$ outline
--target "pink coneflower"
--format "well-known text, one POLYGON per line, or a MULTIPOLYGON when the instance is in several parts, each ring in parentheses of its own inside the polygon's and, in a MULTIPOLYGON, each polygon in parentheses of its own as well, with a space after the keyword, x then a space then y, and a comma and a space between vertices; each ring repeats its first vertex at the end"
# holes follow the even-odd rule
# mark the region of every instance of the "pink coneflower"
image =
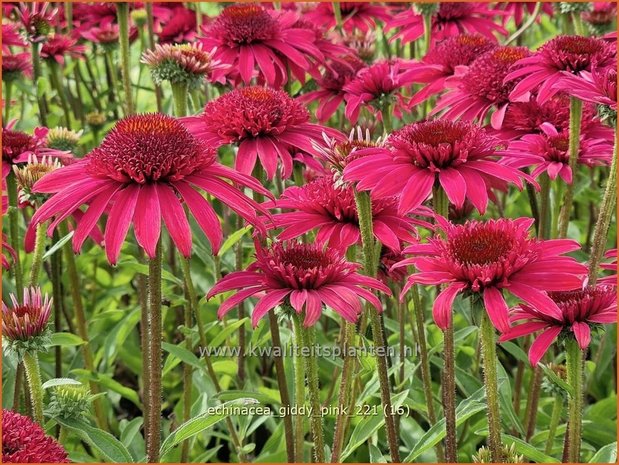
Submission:
POLYGON ((52 436, 47 436, 41 426, 34 422, 29 418, 19 414, 10 410, 2 409, 2 463, 69 463, 68 455, 64 448, 52 436))
MULTIPOLYGON (((524 16, 528 13, 529 15, 533 14, 536 6, 536 2, 526 2, 517 1, 513 2, 501 2, 497 4, 498 8, 503 10, 507 13, 504 17, 504 26, 512 17, 516 26, 520 27, 523 22, 524 16)), ((552 3, 548 2, 549 3, 544 2, 541 6, 540 15, 536 20, 538 23, 541 19, 541 14, 545 14, 549 16, 553 16, 554 12, 552 3)))
POLYGON ((158 34, 159 42, 163 44, 168 43, 181 43, 193 41, 195 39, 197 30, 196 12, 181 5, 179 5, 172 9, 168 20, 162 23, 162 27, 158 34))
POLYGON ((43 42, 52 30, 56 20, 58 8, 53 8, 49 2, 33 2, 20 4, 18 14, 21 22, 26 32, 29 42, 43 42))
POLYGON ((47 148, 47 136, 49 129, 40 127, 35 128, 32 135, 10 129, 13 124, 9 124, 7 128, 2 128, 2 179, 5 179, 13 165, 27 162, 29 156, 46 157, 54 159, 67 160, 73 156, 68 152, 47 148))
POLYGON ((337 110, 344 100, 344 86, 352 80, 356 74, 365 65, 360 59, 353 55, 349 55, 346 59, 346 63, 334 62, 330 64, 325 69, 321 77, 316 79, 319 90, 309 92, 297 98, 300 102, 307 103, 317 101, 316 117, 321 122, 327 121, 337 110))
MULTIPOLYGON (((275 227, 284 229, 278 236, 282 241, 298 237, 312 230, 317 230, 316 241, 345 251, 349 247, 360 242, 361 237, 353 188, 347 185, 337 186, 332 176, 325 176, 316 179, 302 187, 289 187, 274 204, 275 208, 292 211, 273 215, 275 227)), ((415 225, 428 224, 398 215, 396 199, 373 199, 372 206, 373 234, 381 243, 394 250, 399 251, 401 241, 409 243, 415 241, 416 236, 415 225)))
POLYGON ((300 149, 313 155, 316 151, 311 142, 321 140, 323 132, 336 137, 341 137, 338 131, 309 122, 309 114, 301 103, 291 98, 286 92, 269 88, 256 86, 237 89, 227 93, 207 103, 203 113, 197 116, 185 118, 184 122, 192 133, 208 145, 217 147, 226 144, 234 144, 238 146, 235 164, 236 169, 245 174, 251 174, 258 159, 270 180, 274 178, 279 159, 282 164, 281 172, 284 178, 291 177, 293 164, 292 153, 300 149))
POLYGON ((393 101, 395 105, 394 110, 397 116, 404 104, 400 90, 412 82, 406 75, 406 71, 400 60, 382 60, 358 71, 354 79, 344 86, 346 105, 345 114, 352 124, 356 124, 361 108, 366 108, 376 114, 378 118, 383 119, 379 110, 393 101))
MULTIPOLYGON (((507 30, 494 22, 494 17, 505 13, 481 2, 440 2, 436 13, 432 15, 431 37, 432 41, 443 40, 461 33, 480 34, 496 42, 495 31, 507 36, 507 30)), ((395 17, 387 23, 386 32, 396 28, 400 28, 391 40, 400 39, 404 44, 415 41, 424 35, 424 28, 423 15, 418 13, 412 7, 394 16, 395 17)))
POLYGON ((89 29, 94 26, 98 26, 103 24, 116 22, 117 14, 116 6, 112 2, 90 3, 86 3, 76 2, 73 8, 73 15, 74 25, 81 29, 89 29))
MULTIPOLYGON (((443 187, 450 202, 461 208, 467 197, 483 215, 488 202, 488 189, 505 181, 512 182, 522 189, 521 178, 523 174, 516 169, 496 163, 497 139, 488 135, 484 129, 471 123, 461 121, 435 120, 410 124, 395 132, 386 140, 385 147, 370 149, 372 153, 351 162, 344 170, 344 179, 348 181, 358 181, 357 189, 370 191, 377 197, 399 195, 399 213, 405 214, 419 207, 431 194, 433 188, 437 182, 443 187)), ((364 151, 359 149, 358 154, 362 155, 364 151)))
MULTIPOLYGON (((378 20, 385 22, 391 18, 390 12, 388 7, 382 5, 363 2, 340 2, 339 5, 344 30, 349 32, 357 29, 365 32, 376 29, 378 20)), ((318 3, 315 9, 304 14, 307 19, 328 29, 332 28, 336 26, 336 19, 332 3, 327 2, 323 3, 318 3)))
POLYGON ((580 348, 584 350, 589 346, 591 339, 591 331, 600 325, 617 323, 617 303, 616 288, 612 286, 599 285, 595 287, 589 286, 583 289, 549 293, 551 299, 559 310, 559 314, 543 307, 534 308, 528 305, 521 305, 515 309, 511 317, 511 322, 521 322, 512 327, 500 337, 499 341, 503 342, 542 331, 535 338, 529 350, 529 360, 533 366, 537 365, 552 343, 559 337, 572 337, 576 339, 580 348))
MULTIPOLYGON (((6 82, 10 82, 21 79, 24 77, 31 78, 33 69, 31 59, 31 54, 27 52, 12 54, 3 52, 2 57, 2 80, 6 82)), ((10 105, 10 102, 5 103, 10 105)))
POLYGON ((104 22, 97 26, 93 26, 80 31, 81 36, 85 39, 93 42, 107 48, 114 48, 118 45, 119 35, 119 25, 111 22, 104 22))
POLYGON ((481 35, 461 34, 436 43, 425 56, 420 63, 412 63, 406 67, 410 68, 407 75, 416 83, 428 84, 413 96, 409 102, 410 106, 419 104, 430 97, 442 91, 445 87, 445 80, 455 73, 456 67, 469 65, 481 55, 497 47, 496 43, 481 35))
MULTIPOLYGON (((558 175, 568 184, 572 184, 573 174, 569 164, 569 132, 565 130, 560 133, 551 123, 543 123, 540 127, 542 131, 540 134, 528 134, 519 139, 510 142, 507 149, 498 154, 508 157, 504 164, 517 168, 536 166, 530 174, 535 178, 545 171, 553 181, 558 175)), ((613 151, 612 141, 605 139, 592 139, 582 135, 580 141, 580 145, 578 157, 578 163, 589 166, 606 165, 610 163, 613 151)))
MULTIPOLYGON (((296 13, 284 14, 266 9, 257 4, 229 5, 204 29, 204 37, 199 39, 207 50, 216 49, 215 58, 230 66, 229 76, 234 79, 238 76, 247 85, 254 76, 256 70, 269 86, 279 87, 288 81, 287 71, 290 63, 294 63, 297 69, 308 70, 312 65, 308 58, 322 61, 321 53, 314 44, 315 36, 313 31, 292 27, 297 19, 296 13)), ((297 76, 300 80, 304 76, 297 76)))
POLYGON ((61 221, 85 204, 91 203, 83 217, 78 221, 73 240, 74 251, 79 251, 84 241, 104 212, 109 208, 105 231, 105 248, 109 263, 116 264, 124 240, 132 222, 137 241, 151 259, 155 254, 155 249, 160 237, 161 219, 166 223, 169 234, 183 256, 191 256, 192 234, 183 206, 185 204, 211 243, 213 251, 217 253, 222 241, 221 223, 211 205, 197 190, 203 190, 216 197, 257 228, 264 229, 255 212, 265 210, 225 181, 230 180, 239 185, 270 194, 253 179, 217 163, 215 150, 198 142, 176 119, 160 114, 132 115, 118 122, 101 144, 80 161, 50 173, 35 184, 34 192, 56 193, 32 216, 31 229, 53 217, 48 233, 61 221))
POLYGON ((415 283, 430 285, 448 285, 436 298, 433 308, 434 321, 443 330, 450 325, 453 301, 459 293, 475 294, 483 299, 486 311, 494 326, 501 332, 507 331, 510 325, 508 308, 503 295, 504 290, 536 308, 542 308, 550 314, 560 318, 562 310, 547 296, 546 291, 561 291, 581 288, 587 268, 572 258, 561 255, 581 248, 576 241, 563 239, 549 240, 540 240, 530 237, 529 230, 534 220, 527 218, 480 221, 469 221, 462 225, 454 225, 437 215, 437 222, 445 233, 445 237, 434 236, 428 243, 409 246, 404 252, 415 256, 399 263, 398 267, 414 265, 418 271, 410 276, 403 291, 407 291, 415 283))
POLYGON ((231 309, 248 298, 254 296, 260 297, 252 313, 252 322, 255 327, 261 318, 270 310, 283 303, 289 304, 299 315, 305 311, 304 326, 309 327, 314 325, 321 316, 323 304, 331 308, 349 322, 355 322, 362 311, 361 299, 368 301, 378 312, 382 311, 382 306, 378 298, 366 288, 375 289, 390 294, 389 288, 376 279, 358 274, 359 264, 347 262, 339 250, 332 248, 324 248, 317 244, 304 244, 292 241, 288 243, 274 243, 268 248, 256 247, 256 261, 245 271, 232 272, 216 283, 206 298, 233 290, 239 291, 219 305, 218 315, 220 319, 231 309))
POLYGON ((598 279, 598 283, 608 285, 617 286, 617 248, 608 250, 605 254, 605 258, 612 260, 606 263, 602 263, 600 266, 602 269, 614 272, 614 274, 602 277, 598 279))
POLYGON ((41 50, 41 57, 44 59, 54 60, 61 65, 64 64, 65 56, 69 56, 75 59, 81 58, 85 58, 86 47, 83 45, 78 45, 77 40, 69 36, 60 34, 56 34, 44 43, 41 50))
POLYGON ((585 21, 598 33, 600 29, 604 30, 604 27, 608 27, 612 25, 614 19, 616 18, 617 12, 616 4, 612 2, 593 2, 593 8, 589 11, 582 12, 580 17, 585 21))
POLYGON ((616 111, 617 107, 617 70, 615 66, 604 68, 595 68, 590 72, 582 71, 577 75, 566 74, 562 80, 556 84, 556 89, 563 91, 584 101, 607 106, 616 111))
POLYGON ((509 103, 509 94, 514 88, 515 82, 504 83, 503 81, 516 62, 530 55, 530 51, 525 47, 513 47, 505 46, 492 49, 473 61, 469 67, 458 72, 451 78, 446 81, 446 85, 453 88, 441 98, 437 103, 431 114, 435 114, 445 109, 443 117, 452 119, 461 118, 467 120, 478 119, 481 123, 489 110, 494 109, 491 118, 492 127, 496 130, 500 128, 509 103))
POLYGON ((511 92, 510 97, 511 101, 528 100, 528 93, 537 89, 537 99, 541 104, 560 90, 556 86, 565 76, 564 72, 577 75, 584 71, 591 71, 594 66, 603 68, 609 66, 616 67, 615 60, 616 49, 610 44, 600 39, 589 37, 561 35, 547 42, 539 48, 535 54, 519 61, 515 64, 514 70, 506 76, 505 81, 520 80, 511 92))
POLYGON ((8 51, 10 46, 19 47, 26 47, 27 44, 19 33, 17 25, 13 23, 2 23, 2 47, 3 51, 8 51))
POLYGON ((20 304, 14 295, 10 293, 11 307, 7 306, 3 301, 2 306, 2 335, 11 341, 27 341, 40 336, 44 334, 47 328, 47 324, 51 315, 52 301, 47 295, 43 298, 41 293, 41 289, 33 287, 29 289, 24 289, 23 298, 23 303, 20 304))

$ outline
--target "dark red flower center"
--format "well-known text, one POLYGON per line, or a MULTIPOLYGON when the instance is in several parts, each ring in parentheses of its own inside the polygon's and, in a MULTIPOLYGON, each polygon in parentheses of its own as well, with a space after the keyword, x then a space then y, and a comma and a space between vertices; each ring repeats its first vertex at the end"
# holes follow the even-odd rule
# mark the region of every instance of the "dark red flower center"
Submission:
POLYGON ((4 160, 10 162, 15 158, 28 151, 34 151, 36 148, 36 142, 32 136, 20 131, 15 131, 7 129, 2 129, 2 152, 4 160))
POLYGON ((588 318, 592 315, 612 306, 616 300, 616 288, 612 286, 599 285, 594 287, 588 286, 583 289, 571 291, 549 292, 549 295, 562 311, 565 322, 569 323, 578 322, 588 322, 588 318))
POLYGON ((438 22, 447 22, 452 21, 468 16, 472 13, 475 8, 474 4, 463 2, 441 2, 436 17, 438 22))
POLYGON ((468 265, 487 265, 499 262, 505 258, 513 248, 514 243, 513 238, 504 235, 504 231, 496 230, 488 227, 484 224, 479 224, 474 227, 464 231, 455 237, 450 242, 450 247, 454 256, 461 264, 468 265))
POLYGON ((356 75, 357 71, 363 67, 364 63, 360 59, 353 55, 349 55, 343 59, 349 64, 347 65, 340 62, 333 62, 326 68, 324 73, 320 80, 319 84, 322 88, 336 92, 340 92, 346 83, 356 75))
POLYGON ((162 182, 179 180, 214 162, 216 156, 214 150, 204 146, 193 137, 177 119, 161 114, 145 114, 130 116, 118 122, 106 137, 99 147, 95 148, 88 156, 89 163, 88 170, 93 176, 108 177, 121 182, 142 184, 152 182, 162 182))
POLYGON ((211 34, 221 39, 230 47, 264 41, 274 38, 279 31, 279 26, 277 22, 261 5, 252 4, 234 5, 225 8, 215 20, 211 28, 211 34))
POLYGON ((204 124, 213 130, 228 143, 239 142, 246 139, 269 135, 275 136, 284 132, 289 128, 305 123, 309 120, 309 114, 302 104, 293 99, 285 92, 264 87, 255 86, 238 89, 227 93, 207 104, 204 111, 204 124))
POLYGON ((461 65, 469 65, 479 56, 497 46, 486 38, 480 35, 461 34, 447 39, 438 44, 424 57, 423 61, 430 64, 436 64, 441 65, 445 68, 445 72, 449 74, 453 74, 455 67, 461 65))
POLYGON ((551 40, 542 47, 541 52, 545 61, 558 70, 576 73, 583 70, 590 70, 592 63, 596 62, 599 63, 604 62, 612 56, 612 47, 602 40, 597 38, 577 36, 560 36, 551 40))
POLYGON ((509 94, 512 90, 518 81, 511 81, 505 84, 504 79, 510 71, 514 63, 523 58, 527 57, 530 53, 526 47, 509 47, 497 47, 482 55, 471 64, 469 70, 463 78, 463 86, 468 93, 482 100, 495 105, 500 105, 509 101, 509 94))

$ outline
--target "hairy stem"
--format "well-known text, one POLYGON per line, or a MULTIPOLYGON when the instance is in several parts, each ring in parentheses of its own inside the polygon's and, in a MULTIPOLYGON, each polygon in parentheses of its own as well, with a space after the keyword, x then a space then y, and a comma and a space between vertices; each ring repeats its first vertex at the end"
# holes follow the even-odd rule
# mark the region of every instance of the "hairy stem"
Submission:
POLYGON ((129 8, 128 3, 122 2, 116 3, 118 17, 119 33, 119 40, 121 60, 121 72, 122 76, 125 100, 125 114, 128 115, 133 114, 134 110, 130 75, 130 58, 129 35, 129 8))
POLYGON ((554 401, 548 431, 548 436, 545 449, 545 454, 548 455, 551 453, 554 442, 555 437, 557 428, 560 421, 563 408, 563 399, 561 396, 557 396, 554 401))
POLYGON ((568 423, 569 435, 565 436, 568 440, 567 445, 567 461, 573 463, 580 463, 580 457, 581 435, 583 407, 583 352, 575 339, 570 338, 566 342, 566 357, 567 381, 573 390, 573 394, 568 396, 568 423))
POLYGON ((22 302, 24 288, 20 254, 21 242, 19 236, 19 228, 18 224, 19 220, 17 187, 15 175, 11 170, 6 179, 7 191, 9 207, 8 209, 9 229, 9 234, 11 247, 15 250, 15 255, 12 268, 14 272, 15 280, 16 296, 19 302, 22 302))
POLYGON ((301 407, 305 405, 305 366, 303 358, 300 354, 300 348, 304 346, 303 337, 302 323, 299 316, 293 311, 292 319, 294 327, 295 342, 296 346, 294 365, 295 380, 294 384, 295 388, 295 398, 294 400, 297 413, 294 417, 295 456, 294 463, 302 463, 304 460, 304 416, 300 413, 301 407))
POLYGON ((46 223, 41 223, 36 226, 35 239, 35 244, 33 252, 33 260, 31 266, 28 287, 37 286, 43 261, 43 257, 45 250, 46 228, 46 223))
MULTIPOLYGON (((338 407, 341 411, 345 411, 350 401, 350 397, 352 386, 355 360, 354 356, 348 354, 349 347, 353 346, 355 337, 356 327, 353 323, 344 322, 342 347, 344 358, 338 400, 338 407)), ((346 432, 346 428, 348 416, 340 413, 336 418, 331 459, 331 463, 339 463, 346 432)))
MULTIPOLYGON (((184 286, 187 302, 185 305, 183 313, 184 325, 186 329, 192 328, 193 324, 194 302, 197 302, 197 298, 190 273, 190 259, 180 258, 184 281, 184 286)), ((188 363, 184 363, 183 368, 183 422, 189 421, 191 417, 192 385, 192 379, 193 367, 188 363)), ((181 450, 181 463, 187 463, 189 452, 190 440, 186 440, 182 443, 181 450)), ((187 333, 185 337, 185 347, 189 352, 193 352, 193 344, 191 334, 187 333)))
POLYGON ((43 425, 43 391, 41 381, 39 364, 37 354, 29 352, 25 352, 22 360, 26 375, 32 408, 33 416, 34 421, 40 425, 43 425))
POLYGON ((569 224, 570 216, 572 212, 574 192, 577 175, 576 171, 580 148, 580 138, 582 114, 582 101, 575 97, 570 97, 570 112, 569 135, 569 164, 572 174, 572 182, 568 184, 559 218, 559 238, 566 238, 569 224))

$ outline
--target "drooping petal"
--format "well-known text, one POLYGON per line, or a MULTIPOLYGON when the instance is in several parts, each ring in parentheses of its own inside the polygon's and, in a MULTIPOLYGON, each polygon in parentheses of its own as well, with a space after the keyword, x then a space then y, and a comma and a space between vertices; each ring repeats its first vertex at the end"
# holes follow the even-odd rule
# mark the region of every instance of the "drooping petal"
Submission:
POLYGON ((186 258, 191 257, 192 240, 192 236, 190 227, 184 210, 175 192, 168 185, 158 184, 157 189, 162 216, 168 231, 174 243, 178 248, 181 254, 186 258))
POLYGON ((575 321, 573 324, 571 329, 578 343, 581 350, 583 350, 588 347, 591 340, 591 331, 590 327, 587 323, 575 321))
POLYGON ((529 351, 529 359, 532 366, 536 366, 551 345, 562 331, 562 326, 552 326, 540 334, 533 342, 529 351))
POLYGON ((466 286, 464 283, 454 283, 450 285, 439 294, 436 299, 433 306, 433 314, 434 320, 438 327, 443 330, 447 329, 451 323, 452 315, 452 306, 457 294, 463 290, 466 286))
POLYGON ((510 328, 509 319, 509 310, 500 290, 494 287, 489 287, 484 290, 483 294, 485 309, 494 326, 501 332, 506 332, 510 328))
POLYGON ((114 200, 114 204, 110 211, 107 222, 104 237, 106 254, 109 262, 113 265, 116 265, 121 248, 128 231, 133 215, 139 192, 139 188, 134 185, 130 185, 116 194, 114 200))
POLYGON ((133 220, 134 222, 134 231, 138 244, 143 247, 148 257, 152 259, 156 256, 156 247, 160 237, 161 225, 161 216, 160 205, 157 190, 153 184, 147 183, 141 186, 136 206, 133 220))

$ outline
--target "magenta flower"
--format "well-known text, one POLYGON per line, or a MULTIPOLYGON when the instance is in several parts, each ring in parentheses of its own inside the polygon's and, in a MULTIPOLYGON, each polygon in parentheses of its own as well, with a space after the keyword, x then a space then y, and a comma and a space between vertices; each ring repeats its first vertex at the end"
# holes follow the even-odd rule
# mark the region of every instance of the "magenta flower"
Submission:
POLYGON ((526 47, 510 47, 506 46, 493 49, 476 58, 468 68, 460 68, 453 77, 446 81, 446 86, 453 88, 438 101, 431 114, 435 114, 445 109, 442 116, 451 119, 477 120, 482 122, 488 112, 492 109, 491 124, 494 129, 500 128, 509 104, 509 95, 515 86, 515 82, 503 83, 504 79, 512 68, 515 63, 531 54, 526 47))
POLYGON ((94 26, 82 29, 79 32, 81 36, 85 39, 97 44, 101 44, 103 46, 115 47, 117 45, 119 38, 119 25, 111 22, 103 22, 98 26, 94 26))
POLYGON ((337 62, 330 63, 325 69, 322 75, 315 80, 320 89, 309 92, 298 97, 297 100, 304 103, 309 103, 314 101, 318 101, 318 105, 316 111, 316 116, 319 121, 324 123, 336 112, 344 100, 345 94, 344 88, 355 76, 360 69, 364 67, 364 63, 357 57, 352 54, 345 58, 345 63, 337 62))
POLYGON ((313 326, 321 316, 323 304, 331 308, 349 322, 355 322, 362 311, 362 298, 374 306, 377 311, 382 311, 382 306, 378 298, 366 288, 375 289, 390 294, 389 288, 376 279, 358 274, 359 264, 347 262, 339 251, 333 248, 324 248, 317 244, 304 244, 292 241, 288 243, 275 243, 266 249, 258 244, 256 248, 256 261, 245 271, 232 272, 220 280, 207 295, 209 299, 215 295, 234 290, 240 290, 221 304, 217 314, 221 318, 231 309, 248 298, 254 296, 260 297, 252 313, 252 322, 255 327, 261 318, 270 310, 283 303, 289 304, 299 315, 305 311, 304 326, 313 326))
MULTIPOLYGON (((443 40, 461 33, 480 34, 496 42, 495 31, 507 36, 507 30, 494 22, 494 17, 498 15, 505 15, 502 11, 481 2, 441 2, 436 13, 432 15, 431 37, 432 41, 443 40)), ((424 35, 424 29, 423 16, 414 11, 414 6, 394 16, 392 20, 388 22, 384 31, 388 32, 399 27, 398 31, 390 40, 400 39, 404 44, 415 41, 424 35)))
POLYGON ((56 21, 58 12, 57 8, 52 6, 49 2, 32 2, 30 3, 21 3, 19 7, 18 14, 20 20, 26 32, 27 37, 30 42, 41 42, 46 39, 48 34, 52 31, 56 21))
POLYGON ((581 15, 582 19, 591 25, 595 31, 599 31, 600 27, 604 31, 604 27, 608 27, 612 25, 613 21, 617 15, 616 3, 603 1, 601 2, 593 2, 593 8, 589 11, 584 11, 581 15))
POLYGON ((434 45, 420 62, 413 62, 405 66, 410 69, 406 76, 411 78, 414 83, 427 84, 408 101, 410 106, 416 105, 439 93, 444 90, 447 78, 454 75, 457 66, 468 66, 477 58, 484 53, 497 47, 496 43, 481 35, 461 34, 439 42, 434 45))
POLYGON ((1 458, 3 463, 70 463, 67 453, 64 449, 53 437, 47 436, 41 426, 34 422, 29 418, 19 414, 10 410, 2 409, 2 454, 1 458))
POLYGON ((78 219, 73 240, 74 251, 78 251, 105 211, 109 209, 104 236, 106 253, 110 263, 116 264, 123 242, 132 223, 137 241, 150 258, 154 257, 163 220, 174 243, 185 257, 191 256, 192 234, 183 206, 185 204, 211 243, 213 250, 216 254, 223 240, 220 222, 212 206, 197 190, 203 190, 214 196, 260 230, 265 230, 256 212, 268 212, 225 180, 270 195, 256 180, 217 163, 215 150, 201 143, 188 133, 179 120, 160 114, 132 115, 119 121, 100 145, 79 161, 50 173, 34 185, 34 192, 56 193, 33 215, 30 228, 53 218, 48 230, 49 234, 62 221, 83 205, 91 203, 82 218, 78 219))
MULTIPOLYGON (((365 32, 376 29, 378 20, 385 22, 391 18, 388 7, 382 5, 365 2, 340 2, 339 4, 344 31, 350 32, 356 29, 365 32)), ((308 20, 327 29, 332 28, 336 26, 336 20, 333 8, 333 4, 328 1, 323 3, 318 3, 315 8, 304 15, 308 20)))
MULTIPOLYGON (((503 10, 507 13, 504 17, 504 26, 512 17, 516 26, 520 27, 523 22, 524 17, 527 12, 530 16, 534 11, 536 6, 536 2, 520 1, 514 1, 510 2, 501 2, 497 4, 498 8, 503 10)), ((544 2, 542 4, 540 13, 545 14, 551 17, 554 15, 553 4, 549 2, 548 3, 544 2)), ((535 20, 540 23, 542 14, 535 20)))
MULTIPOLYGON (((349 246, 359 243, 361 238, 353 188, 347 185, 337 186, 331 176, 325 176, 316 179, 302 187, 289 187, 275 203, 274 208, 292 211, 273 215, 275 227, 284 229, 277 238, 284 240, 295 238, 313 230, 317 230, 316 241, 345 251, 349 246)), ((373 231, 376 238, 383 244, 396 251, 400 251, 400 242, 414 242, 416 237, 415 225, 430 226, 427 223, 398 215, 396 199, 372 199, 372 209, 373 231)))
POLYGON ((534 339, 529 351, 529 360, 534 367, 542 358, 552 343, 560 336, 575 338, 580 348, 584 350, 589 346, 591 339, 591 330, 600 325, 617 323, 617 301, 616 288, 612 286, 599 285, 595 287, 590 286, 577 290, 548 293, 560 312, 550 311, 543 307, 534 308, 528 305, 521 305, 515 309, 511 317, 512 322, 519 323, 511 328, 500 337, 499 341, 503 342, 542 331, 534 339))
POLYGON ((461 225, 454 225, 438 215, 437 221, 446 237, 433 236, 428 244, 420 244, 407 247, 403 253, 415 255, 399 263, 395 267, 414 265, 418 271, 409 277, 403 293, 416 283, 428 285, 448 285, 440 293, 434 302, 433 311, 434 320, 441 329, 446 329, 451 321, 452 305, 456 296, 461 293, 474 294, 482 298, 489 317, 495 327, 502 332, 508 331, 510 325, 508 308, 502 292, 508 292, 535 308, 544 309, 549 314, 560 317, 561 311, 545 292, 580 289, 588 268, 572 258, 561 255, 581 248, 577 242, 563 239, 549 240, 540 240, 530 237, 529 231, 534 219, 525 218, 478 221, 469 221, 461 225))
POLYGON ((2 305, 2 335, 11 341, 28 341, 41 335, 46 331, 48 322, 51 314, 52 300, 47 295, 43 298, 41 293, 41 289, 32 287, 28 289, 24 289, 23 298, 23 303, 19 303, 14 295, 10 293, 10 298, 12 303, 11 307, 7 306, 3 301, 2 305))
POLYGON ((605 258, 612 260, 606 263, 602 263, 600 266, 602 269, 614 272, 614 274, 602 277, 603 278, 598 279, 598 283, 608 285, 617 286, 617 248, 608 250, 605 254, 605 258))
POLYGON ((162 22, 161 29, 158 33, 159 44, 192 42, 196 37, 197 27, 196 12, 181 5, 176 5, 170 11, 169 16, 166 21, 162 22))
POLYGON ((81 58, 85 58, 86 47, 83 45, 78 45, 77 40, 69 36, 60 34, 56 34, 44 43, 41 49, 41 57, 45 59, 55 60, 59 64, 64 64, 65 56, 69 56, 75 59, 81 58))
POLYGON ((33 71, 31 59, 31 54, 27 52, 12 54, 13 53, 3 51, 2 56, 2 79, 6 82, 10 82, 23 79, 25 77, 32 78, 32 73, 33 71))
MULTIPOLYGON (((499 152, 499 154, 507 157, 505 164, 512 167, 519 168, 536 166, 530 174, 535 178, 545 171, 553 181, 558 175, 568 184, 572 184, 573 174, 569 164, 569 131, 565 130, 560 133, 551 123, 543 123, 539 128, 543 131, 538 134, 527 134, 516 140, 510 142, 506 150, 499 152)), ((613 151, 613 142, 607 139, 593 139, 581 134, 578 163, 589 166, 604 165, 610 164, 613 151)))
POLYGON ((258 159, 270 180, 274 178, 279 159, 282 164, 281 171, 284 178, 291 177, 293 162, 292 154, 299 150, 313 154, 317 153, 311 142, 321 140, 323 132, 337 138, 343 137, 338 131, 309 122, 309 113, 301 103, 291 98, 286 92, 269 88, 256 86, 236 89, 221 96, 207 103, 203 113, 183 120, 190 131, 208 145, 216 147, 227 144, 234 144, 238 146, 235 164, 236 169, 245 174, 251 174, 258 159))
MULTIPOLYGON (((227 6, 204 30, 204 37, 198 39, 207 50, 216 49, 214 59, 219 60, 224 64, 230 65, 229 77, 235 80, 239 77, 246 84, 250 83, 257 69, 259 76, 270 86, 279 87, 288 81, 287 72, 291 63, 296 65, 292 70, 298 69, 306 71, 313 65, 309 59, 322 61, 322 55, 314 44, 315 36, 314 31, 292 27, 297 20, 297 15, 292 12, 279 12, 268 10, 256 3, 227 6)), ((303 80, 305 75, 295 75, 298 79, 303 80)))
POLYGON ((617 71, 615 67, 608 67, 606 68, 595 68, 590 72, 582 71, 577 75, 567 74, 559 81, 555 87, 559 90, 576 97, 586 102, 609 106, 612 109, 616 111, 617 107, 617 71))
POLYGON ((378 118, 382 119, 380 108, 394 100, 396 115, 400 113, 403 106, 404 108, 403 98, 399 91, 405 86, 412 82, 407 76, 402 61, 398 60, 383 60, 375 63, 358 71, 355 77, 343 87, 346 103, 345 114, 352 124, 356 124, 361 108, 366 108, 376 114, 378 118))
POLYGON ((528 100, 528 93, 537 90, 537 99, 541 104, 559 91, 558 84, 565 76, 565 72, 578 75, 583 71, 591 72, 594 67, 604 68, 608 66, 616 67, 616 47, 601 39, 589 37, 561 35, 550 40, 540 47, 534 55, 524 58, 516 63, 513 71, 505 77, 505 81, 520 80, 510 93, 510 100, 515 101, 528 100))
POLYGON ((433 188, 437 182, 442 186, 451 202, 460 208, 468 197, 480 213, 484 214, 488 201, 488 189, 508 181, 522 188, 521 178, 525 175, 516 169, 497 163, 496 153, 497 139, 488 135, 483 128, 464 121, 435 120, 410 124, 391 134, 382 148, 374 148, 366 157, 363 150, 358 150, 359 158, 350 162, 344 170, 344 180, 358 182, 357 189, 370 190, 376 198, 395 196, 399 197, 398 211, 403 215, 419 207, 431 194, 433 188))
POLYGON ((9 47, 26 47, 27 44, 19 33, 17 25, 13 23, 2 23, 2 46, 3 52, 9 51, 9 47))

